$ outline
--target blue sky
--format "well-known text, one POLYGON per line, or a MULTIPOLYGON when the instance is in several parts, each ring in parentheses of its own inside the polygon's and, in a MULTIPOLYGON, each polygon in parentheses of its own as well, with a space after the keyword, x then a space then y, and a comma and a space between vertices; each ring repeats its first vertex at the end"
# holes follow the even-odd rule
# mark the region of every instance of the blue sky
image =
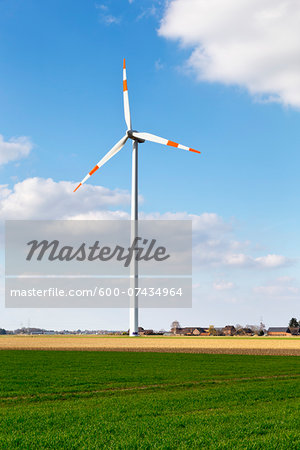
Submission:
MULTIPOLYGON (((186 325, 199 325, 234 323, 257 323, 262 316, 266 324, 285 325, 291 316, 297 316, 299 300, 299 158, 299 89, 300 69, 295 62, 293 43, 300 39, 293 21, 300 13, 297 6, 293 12, 290 0, 252 2, 250 14, 246 0, 242 9, 236 0, 226 0, 228 16, 235 22, 215 22, 221 20, 209 6, 204 10, 197 0, 176 0, 169 2, 151 0, 77 1, 0 0, 0 131, 4 143, 12 143, 11 139, 26 136, 27 151, 18 140, 15 157, 7 157, 12 148, 0 144, 1 218, 68 218, 84 214, 97 217, 97 211, 129 211, 128 192, 130 188, 130 144, 90 179, 90 184, 107 188, 112 201, 103 201, 103 191, 99 188, 97 201, 88 203, 89 188, 72 198, 71 190, 126 131, 122 100, 122 59, 126 57, 130 105, 134 130, 151 132, 200 150, 202 154, 198 155, 149 143, 139 146, 139 187, 143 200, 140 209, 148 217, 152 214, 181 213, 196 220, 201 230, 199 252, 204 254, 202 263, 195 259, 194 272, 195 295, 193 310, 163 311, 158 319, 155 311, 141 311, 141 325, 167 329, 170 322, 176 318, 186 325), (276 30, 286 45, 274 54, 274 45, 261 31, 267 28, 270 36, 276 30), (237 65, 236 46, 231 43, 237 35, 243 69, 237 65), (254 26, 239 28, 248 20, 254 26), (294 39, 288 41, 285 25, 294 39), (276 19, 283 25, 278 29, 276 19)), ((15 328, 21 323, 56 328, 128 328, 127 311, 100 311, 98 319, 91 311, 66 311, 58 318, 54 311, 47 312, 23 310, 3 310, 0 326, 15 328)))

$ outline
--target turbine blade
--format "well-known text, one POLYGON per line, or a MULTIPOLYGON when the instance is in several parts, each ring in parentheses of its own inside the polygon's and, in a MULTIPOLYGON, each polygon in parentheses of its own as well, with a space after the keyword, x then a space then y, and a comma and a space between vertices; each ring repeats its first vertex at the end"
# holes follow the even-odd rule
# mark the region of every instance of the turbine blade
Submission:
POLYGON ((162 144, 189 151, 197 153, 202 153, 200 151, 190 148, 169 140, 160 137, 149 133, 132 132, 132 135, 137 138, 143 139, 143 140, 162 144))
POLYGON ((73 192, 75 192, 79 187, 83 185, 88 178, 92 175, 102 166, 111 158, 122 149, 126 142, 128 138, 127 135, 126 135, 104 156, 97 164, 86 176, 76 188, 73 192))
POLYGON ((128 88, 127 84, 126 65, 125 60, 124 58, 123 65, 123 94, 124 108, 124 112, 125 120, 127 127, 128 131, 132 129, 131 123, 131 119, 129 103, 128 88))

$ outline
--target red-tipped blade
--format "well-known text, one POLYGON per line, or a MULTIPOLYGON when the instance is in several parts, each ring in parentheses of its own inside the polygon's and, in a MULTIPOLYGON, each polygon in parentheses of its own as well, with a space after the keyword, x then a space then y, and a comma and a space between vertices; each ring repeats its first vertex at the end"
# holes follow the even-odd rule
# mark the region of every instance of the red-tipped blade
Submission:
POLYGON ((75 188, 73 192, 77 192, 76 191, 82 184, 83 183, 79 183, 79 185, 75 188))
POLYGON ((128 130, 131 130, 132 126, 131 123, 131 119, 129 103, 128 88, 127 82, 126 65, 125 59, 124 58, 123 65, 123 96, 124 108, 124 112, 125 120, 127 127, 128 130))
POLYGON ((126 134, 105 156, 100 160, 97 164, 86 176, 76 188, 73 192, 75 192, 78 188, 84 184, 87 179, 91 176, 102 166, 111 158, 122 149, 126 142, 128 138, 126 134))
POLYGON ((136 132, 132 132, 132 136, 148 141, 158 143, 169 146, 193 152, 200 154, 201 152, 197 150, 188 147, 170 140, 148 133, 141 132, 143 133, 136 132))

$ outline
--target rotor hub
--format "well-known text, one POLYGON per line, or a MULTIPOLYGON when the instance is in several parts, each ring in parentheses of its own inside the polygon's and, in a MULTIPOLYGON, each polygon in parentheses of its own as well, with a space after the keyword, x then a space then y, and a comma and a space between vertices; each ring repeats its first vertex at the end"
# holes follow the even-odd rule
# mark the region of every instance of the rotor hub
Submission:
POLYGON ((127 134, 128 138, 129 138, 133 140, 138 142, 139 143, 144 143, 145 141, 145 140, 134 136, 133 133, 133 132, 137 132, 137 130, 127 130, 127 134))

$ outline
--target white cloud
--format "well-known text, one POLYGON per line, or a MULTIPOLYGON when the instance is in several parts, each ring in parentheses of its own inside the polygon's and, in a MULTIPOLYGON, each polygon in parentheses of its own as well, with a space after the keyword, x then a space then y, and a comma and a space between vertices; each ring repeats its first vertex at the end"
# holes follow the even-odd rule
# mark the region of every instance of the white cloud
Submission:
POLYGON ((271 254, 255 258, 242 253, 237 254, 233 253, 224 256, 224 264, 229 266, 244 267, 270 268, 286 267, 294 263, 294 261, 282 255, 271 254))
POLYGON ((106 11, 108 10, 108 6, 103 4, 97 4, 95 5, 96 9, 100 9, 101 10, 106 11))
POLYGON ((221 266, 233 268, 245 268, 268 269, 286 267, 292 265, 295 261, 282 255, 271 254, 257 257, 252 256, 249 249, 250 245, 250 241, 239 241, 234 238, 234 227, 232 221, 227 222, 220 216, 214 213, 204 213, 200 215, 190 214, 183 212, 172 213, 168 212, 163 214, 156 213, 148 214, 141 214, 140 217, 145 219, 184 220, 193 220, 193 261, 194 267, 200 268, 211 267, 217 267, 221 266))
POLYGON ((23 136, 15 138, 14 137, 5 142, 3 135, 0 134, 0 166, 5 164, 11 161, 15 161, 23 158, 28 156, 33 147, 33 145, 28 137, 23 136))
POLYGON ((112 211, 108 210, 102 210, 100 211, 92 211, 85 213, 79 214, 75 214, 68 217, 68 219, 77 220, 130 220, 130 214, 121 210, 112 211))
MULTIPOLYGON (((111 190, 105 187, 86 184, 77 191, 73 192, 76 183, 65 181, 56 182, 51 179, 35 178, 29 178, 15 184, 11 190, 5 185, 0 186, 0 220, 11 219, 43 220, 48 219, 79 219, 83 220, 96 219, 100 220, 129 219, 130 217, 125 208, 130 205, 130 195, 127 191, 117 190, 111 190)), ((234 228, 232 222, 227 222, 221 217, 214 213, 205 213, 198 215, 181 212, 173 213, 168 212, 164 213, 139 214, 141 219, 174 220, 193 220, 193 259, 195 268, 216 267, 270 269, 288 266, 294 262, 284 256, 272 254, 253 257, 250 253, 248 240, 244 242, 234 239, 234 228)), ((144 201, 141 196, 140 202, 144 201)))
POLYGON ((214 289, 219 291, 223 291, 232 290, 235 286, 233 282, 226 281, 222 280, 224 281, 215 282, 213 285, 214 289))
POLYGON ((254 288, 254 292, 256 293, 265 295, 270 296, 280 296, 289 295, 287 296, 295 295, 299 294, 299 289, 295 287, 287 286, 287 287, 275 285, 271 285, 269 286, 261 286, 254 288))
POLYGON ((193 220, 193 230, 202 240, 204 236, 208 238, 211 235, 215 236, 217 232, 219 237, 224 233, 232 231, 233 227, 231 223, 225 222, 222 217, 215 213, 204 213, 200 215, 193 214, 189 214, 185 212, 177 212, 175 213, 167 212, 163 214, 153 213, 145 215, 143 216, 148 219, 152 219, 177 220, 193 220))
POLYGON ((261 257, 256 258, 255 261, 260 265, 263 267, 269 268, 280 267, 287 264, 288 263, 287 258, 281 255, 271 254, 269 254, 269 255, 261 257))
POLYGON ((152 16, 156 16, 157 14, 157 9, 154 4, 151 7, 143 9, 141 13, 138 15, 136 20, 138 21, 142 19, 151 17, 152 16))
POLYGON ((252 265, 253 259, 250 257, 246 255, 241 253, 239 254, 230 253, 226 255, 225 254, 223 261, 225 265, 239 267, 248 267, 252 265))
POLYGON ((281 255, 272 254, 255 258, 242 253, 238 254, 232 254, 226 255, 224 259, 224 263, 229 266, 244 267, 270 268, 277 268, 286 267, 291 265, 295 262, 293 260, 281 255))
POLYGON ((272 282, 265 285, 258 286, 253 288, 254 293, 265 296, 269 297, 282 298, 283 300, 289 298, 294 298, 299 297, 300 293, 300 289, 294 279, 290 277, 280 277, 272 282))
POLYGON ((155 67, 156 71, 159 71, 164 69, 164 65, 161 61, 160 59, 159 59, 155 61, 155 67))
POLYGON ((276 297, 284 299, 289 298, 294 298, 299 297, 300 291, 299 284, 295 278, 288 276, 281 276, 270 282, 266 283, 265 285, 257 286, 253 288, 254 293, 269 297, 276 297))
POLYGON ((107 25, 115 24, 119 24, 121 22, 121 18, 116 16, 114 16, 110 14, 103 14, 100 19, 101 19, 102 23, 103 22, 107 25))
MULTIPOLYGON (((10 189, 5 185, 0 186, 0 219, 47 219, 82 218, 94 218, 106 215, 107 218, 114 215, 118 215, 117 211, 112 212, 108 211, 108 208, 120 205, 124 206, 130 204, 130 196, 128 192, 117 189, 113 190, 100 186, 84 185, 75 194, 73 191, 76 184, 68 181, 64 181, 56 182, 51 179, 35 178, 29 178, 14 185, 13 189, 10 189)), ((119 215, 125 215, 122 210, 119 215)))
POLYGON ((109 8, 107 5, 103 4, 95 4, 95 8, 99 11, 99 15, 98 17, 100 22, 101 22, 107 25, 118 24, 121 22, 121 17, 116 16, 109 13, 109 8))
POLYGON ((192 51, 187 66, 196 71, 197 77, 202 80, 246 87, 250 93, 264 100, 278 102, 300 108, 300 2, 296 0, 171 0, 168 4, 159 31, 159 35, 172 39, 179 40, 183 46, 190 47, 192 51))
POLYGON ((277 278, 278 282, 283 283, 288 283, 293 282, 296 280, 292 277, 288 276, 282 276, 277 278))

